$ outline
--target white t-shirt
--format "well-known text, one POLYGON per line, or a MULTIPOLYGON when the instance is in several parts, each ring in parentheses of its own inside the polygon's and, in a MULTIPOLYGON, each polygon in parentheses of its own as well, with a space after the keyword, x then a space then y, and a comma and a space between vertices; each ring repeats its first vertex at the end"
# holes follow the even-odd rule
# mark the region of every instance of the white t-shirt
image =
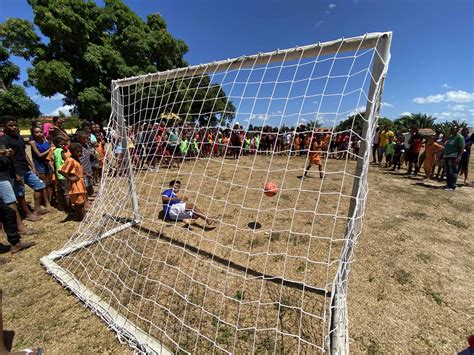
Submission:
POLYGON ((374 144, 379 144, 380 138, 380 131, 376 131, 374 135, 373 145, 374 144))
POLYGON ((405 132, 404 134, 403 132, 404 141, 404 145, 406 149, 409 149, 410 147, 409 141, 411 137, 411 133, 409 132, 405 132))

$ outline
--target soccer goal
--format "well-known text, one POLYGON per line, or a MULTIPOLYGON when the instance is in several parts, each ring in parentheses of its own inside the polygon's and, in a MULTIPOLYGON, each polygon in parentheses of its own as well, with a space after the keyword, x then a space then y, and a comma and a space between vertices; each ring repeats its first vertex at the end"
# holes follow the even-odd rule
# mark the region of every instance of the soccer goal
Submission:
POLYGON ((349 274, 354 258, 354 247, 360 234, 368 190, 367 178, 372 138, 376 128, 383 86, 389 64, 391 33, 377 33, 221 61, 112 81, 112 112, 107 130, 109 142, 99 194, 85 219, 64 247, 40 259, 47 271, 117 332, 118 338, 142 353, 349 353, 349 325, 347 302, 349 274), (184 222, 163 215, 162 195, 176 179, 180 181, 179 198, 186 200, 182 212, 188 220, 184 222), (263 190, 270 181, 271 191, 263 190))

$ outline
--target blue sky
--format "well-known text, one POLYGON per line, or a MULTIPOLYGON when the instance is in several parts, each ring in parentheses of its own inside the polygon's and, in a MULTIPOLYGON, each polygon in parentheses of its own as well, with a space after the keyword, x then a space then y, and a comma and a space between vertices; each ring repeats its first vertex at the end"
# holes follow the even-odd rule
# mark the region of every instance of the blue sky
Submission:
MULTIPOLYGON (((186 58, 190 64, 206 63, 212 61, 303 45, 373 32, 393 31, 392 58, 383 98, 382 115, 394 119, 407 112, 422 112, 436 116, 440 121, 455 119, 468 121, 474 127, 474 42, 472 36, 474 32, 474 1, 466 0, 291 0, 252 1, 248 0, 187 0, 125 0, 127 4, 142 17, 154 12, 160 12, 167 22, 169 31, 176 37, 184 40, 190 46, 186 58)), ((11 16, 32 19, 32 12, 25 0, 0 0, 0 22, 11 16)), ((61 97, 42 98, 32 89, 27 89, 29 93, 39 105, 43 114, 50 114, 62 105, 61 97)), ((22 70, 22 82, 26 77, 27 62, 14 58, 22 70)))

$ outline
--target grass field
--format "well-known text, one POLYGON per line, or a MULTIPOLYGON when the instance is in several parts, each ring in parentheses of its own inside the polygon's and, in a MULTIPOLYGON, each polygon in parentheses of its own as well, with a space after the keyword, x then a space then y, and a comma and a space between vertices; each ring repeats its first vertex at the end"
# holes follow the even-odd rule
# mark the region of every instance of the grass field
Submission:
MULTIPOLYGON (((302 181, 296 177, 304 161, 295 157, 288 168, 284 158, 273 159, 271 177, 284 190, 278 199, 263 198, 258 189, 268 178, 269 159, 261 157, 255 169, 250 169, 250 158, 241 159, 237 167, 232 161, 190 165, 179 172, 186 194, 205 210, 222 214, 223 223, 213 231, 193 226, 190 230, 146 217, 140 229, 117 235, 61 261, 62 265, 73 271, 78 278, 124 312, 128 309, 129 317, 163 341, 159 331, 142 320, 154 303, 142 304, 128 288, 137 281, 140 294, 157 303, 168 302, 176 315, 182 312, 183 303, 159 285, 167 285, 188 294, 193 303, 207 310, 216 308, 220 319, 245 325, 254 322, 256 308, 252 305, 262 294, 266 303, 259 312, 268 315, 261 326, 276 327, 283 333, 290 335, 298 330, 291 306, 303 298, 304 311, 316 316, 306 318, 304 324, 307 331, 302 337, 316 343, 320 335, 318 317, 323 315, 324 296, 276 286, 264 281, 245 282, 241 272, 233 271, 192 252, 193 248, 211 252, 214 256, 258 273, 277 275, 325 289, 333 274, 323 277, 318 265, 328 254, 324 235, 343 232, 345 224, 331 224, 321 215, 316 223, 308 223, 309 210, 341 216, 347 213, 348 199, 335 200, 331 195, 320 194, 325 191, 341 191, 343 197, 350 192, 351 184, 339 173, 342 163, 331 161, 326 168, 329 174, 322 184, 317 177, 302 181), (194 280, 206 281, 211 287, 204 298, 199 282, 193 283, 175 271, 178 267, 192 273, 194 280), (126 270, 109 273, 118 257, 130 267, 126 270), (259 222, 262 230, 249 231, 248 222, 259 222), (287 312, 275 312, 276 303, 289 306, 287 312), (140 276, 145 273, 157 282, 144 283, 140 276), (191 249, 171 243, 169 239, 188 245, 191 249), (222 288, 222 270, 229 287, 222 288), (322 236, 309 244, 309 235, 322 236), (230 179, 235 185, 216 184, 230 179), (302 189, 304 193, 291 193, 293 188, 302 189), (115 289, 115 299, 106 289, 115 289), (268 212, 255 213, 257 207, 268 212), (282 313, 286 319, 275 320, 282 313), (133 277, 133 281, 117 283, 133 277), (230 319, 239 313, 239 320, 230 319), (254 188, 246 191, 243 186, 254 188)), ((373 167, 369 175, 370 192, 364 219, 364 228, 358 244, 349 287, 349 305, 351 350, 377 353, 424 352, 452 353, 465 348, 465 336, 474 332, 471 279, 473 241, 468 232, 472 227, 474 188, 465 186, 451 193, 439 189, 440 183, 411 179, 373 167)), ((38 245, 11 258, 8 253, 0 256, 11 260, 0 268, 0 280, 4 293, 5 328, 15 330, 14 347, 39 346, 52 353, 131 353, 130 348, 118 342, 113 332, 47 275, 39 264, 39 258, 62 247, 77 227, 76 223, 64 220, 63 213, 54 212, 32 226, 41 230, 37 236, 24 238, 37 240, 38 245)), ((233 344, 237 354, 248 352, 247 341, 253 334, 231 331, 217 322, 211 311, 202 315, 187 309, 184 324, 191 327, 198 317, 202 331, 224 348, 233 344)), ((148 217, 157 214, 157 205, 149 192, 176 176, 176 169, 153 174, 138 174, 139 205, 148 217)), ((283 354, 295 350, 290 336, 278 338, 276 344, 269 344, 270 336, 255 336, 255 349, 264 352, 272 348, 283 354)), ((169 323, 168 332, 176 331, 176 340, 183 349, 191 349, 197 341, 200 349, 207 349, 209 342, 189 335, 189 339, 179 339, 179 330, 166 315, 152 312, 155 320, 169 323)), ((118 191, 114 196, 122 210, 127 206, 127 191, 118 191)), ((114 215, 130 216, 117 208, 108 212, 114 215)), ((330 259, 338 256, 338 244, 334 243, 330 259)), ((300 349, 311 353, 316 349, 309 347, 300 349)))

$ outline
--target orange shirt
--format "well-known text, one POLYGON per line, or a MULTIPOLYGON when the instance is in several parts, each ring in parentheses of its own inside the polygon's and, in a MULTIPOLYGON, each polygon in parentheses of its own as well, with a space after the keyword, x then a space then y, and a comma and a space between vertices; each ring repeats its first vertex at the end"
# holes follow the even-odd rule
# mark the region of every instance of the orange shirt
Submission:
POLYGON ((313 141, 311 145, 310 160, 310 164, 315 165, 321 165, 321 156, 320 156, 323 146, 321 142, 319 143, 315 141, 313 141))
POLYGON ((97 151, 98 157, 99 168, 102 168, 103 166, 105 154, 103 143, 99 143, 97 147, 97 151))
POLYGON ((300 140, 299 136, 296 136, 295 140, 294 141, 295 148, 298 150, 300 149, 301 142, 301 138, 300 140))
POLYGON ((77 176, 80 178, 78 181, 71 182, 70 180, 68 183, 68 195, 82 194, 87 192, 84 182, 83 177, 83 169, 81 164, 72 157, 68 157, 62 166, 60 171, 67 174, 77 176))

